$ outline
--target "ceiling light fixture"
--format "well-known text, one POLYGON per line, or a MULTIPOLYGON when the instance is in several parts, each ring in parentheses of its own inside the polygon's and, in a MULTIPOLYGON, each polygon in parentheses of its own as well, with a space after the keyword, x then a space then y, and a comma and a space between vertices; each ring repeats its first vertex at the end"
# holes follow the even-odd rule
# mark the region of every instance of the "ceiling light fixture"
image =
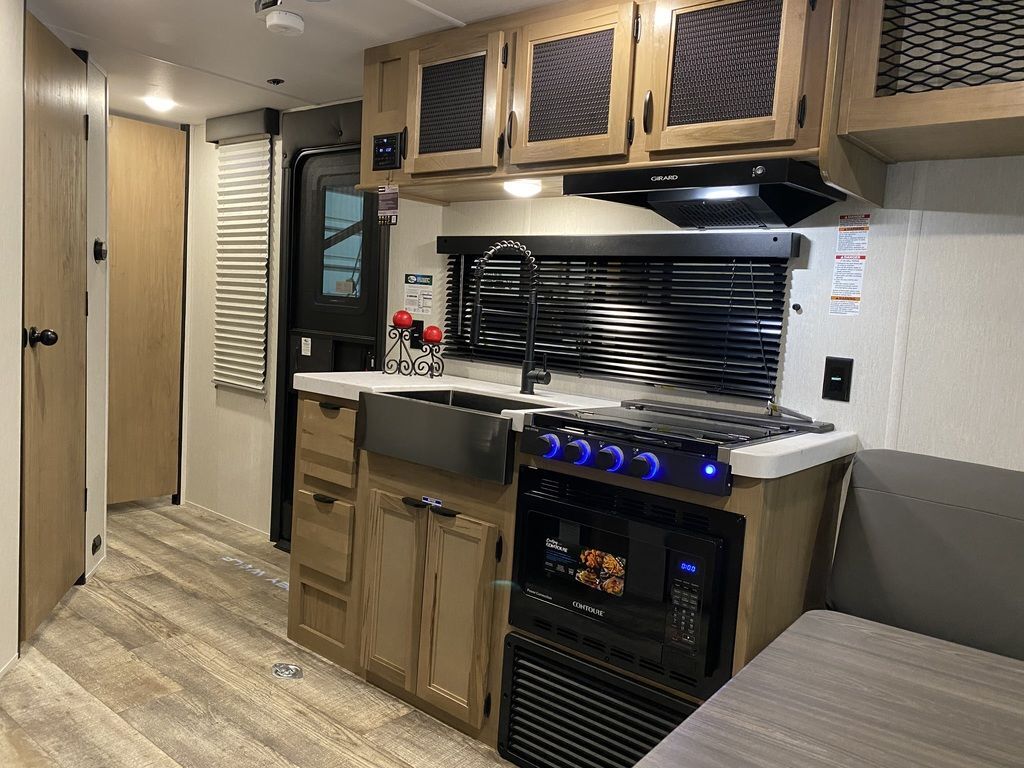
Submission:
POLYGON ((527 198, 537 196, 542 190, 542 182, 537 179, 515 179, 503 182, 503 189, 510 195, 521 198, 527 198))
POLYGON ((286 36, 292 37, 301 35, 304 31, 304 19, 298 14, 281 10, 274 10, 267 14, 266 19, 266 25, 268 30, 274 33, 286 36))
POLYGON ((171 99, 153 95, 143 97, 144 103, 152 110, 160 113, 164 113, 169 111, 175 107, 177 103, 171 99))

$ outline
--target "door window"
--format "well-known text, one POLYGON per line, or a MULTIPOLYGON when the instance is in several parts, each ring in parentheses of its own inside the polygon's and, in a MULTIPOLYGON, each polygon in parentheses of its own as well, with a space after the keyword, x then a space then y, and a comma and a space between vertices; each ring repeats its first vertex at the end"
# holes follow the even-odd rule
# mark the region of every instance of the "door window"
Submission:
POLYGON ((323 178, 321 189, 323 237, 321 272, 321 298, 343 303, 348 301, 359 302, 362 296, 363 284, 363 193, 356 190, 354 176, 346 175, 323 178))

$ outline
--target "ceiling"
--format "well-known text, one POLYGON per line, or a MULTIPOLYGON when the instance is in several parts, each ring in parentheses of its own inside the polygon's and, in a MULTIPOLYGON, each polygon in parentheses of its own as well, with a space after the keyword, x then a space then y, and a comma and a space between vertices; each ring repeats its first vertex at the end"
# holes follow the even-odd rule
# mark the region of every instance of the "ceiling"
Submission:
POLYGON ((250 0, 30 0, 27 8, 71 47, 85 50, 109 75, 110 103, 112 112, 178 123, 202 123, 206 118, 264 107, 286 109, 358 98, 362 91, 362 56, 365 48, 544 4, 551 0, 285 0, 283 9, 298 13, 305 19, 305 33, 299 37, 284 37, 267 32, 263 19, 256 16, 250 0), (168 98, 177 103, 169 112, 157 113, 143 102, 145 96, 168 98), (279 87, 266 84, 271 77, 286 81, 279 87))

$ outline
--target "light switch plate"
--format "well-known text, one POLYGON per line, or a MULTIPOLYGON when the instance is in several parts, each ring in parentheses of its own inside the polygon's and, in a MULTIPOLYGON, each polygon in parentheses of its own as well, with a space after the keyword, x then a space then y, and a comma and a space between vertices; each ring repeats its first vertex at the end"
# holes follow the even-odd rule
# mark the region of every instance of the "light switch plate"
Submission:
POLYGON ((849 402, 852 383, 852 373, 854 360, 850 358, 826 357, 823 383, 822 398, 844 402, 849 402))

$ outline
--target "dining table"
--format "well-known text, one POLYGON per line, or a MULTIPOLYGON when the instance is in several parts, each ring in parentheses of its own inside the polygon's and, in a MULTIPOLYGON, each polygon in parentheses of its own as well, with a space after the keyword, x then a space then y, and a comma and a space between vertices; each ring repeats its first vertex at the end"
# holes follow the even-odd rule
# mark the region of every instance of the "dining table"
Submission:
MULTIPOLYGON (((639 762, 637 768, 1024 768, 1024 662, 837 612, 821 610, 805 613, 639 762)), ((1006 617, 1016 622, 1024 633, 1021 617, 1006 617)))

